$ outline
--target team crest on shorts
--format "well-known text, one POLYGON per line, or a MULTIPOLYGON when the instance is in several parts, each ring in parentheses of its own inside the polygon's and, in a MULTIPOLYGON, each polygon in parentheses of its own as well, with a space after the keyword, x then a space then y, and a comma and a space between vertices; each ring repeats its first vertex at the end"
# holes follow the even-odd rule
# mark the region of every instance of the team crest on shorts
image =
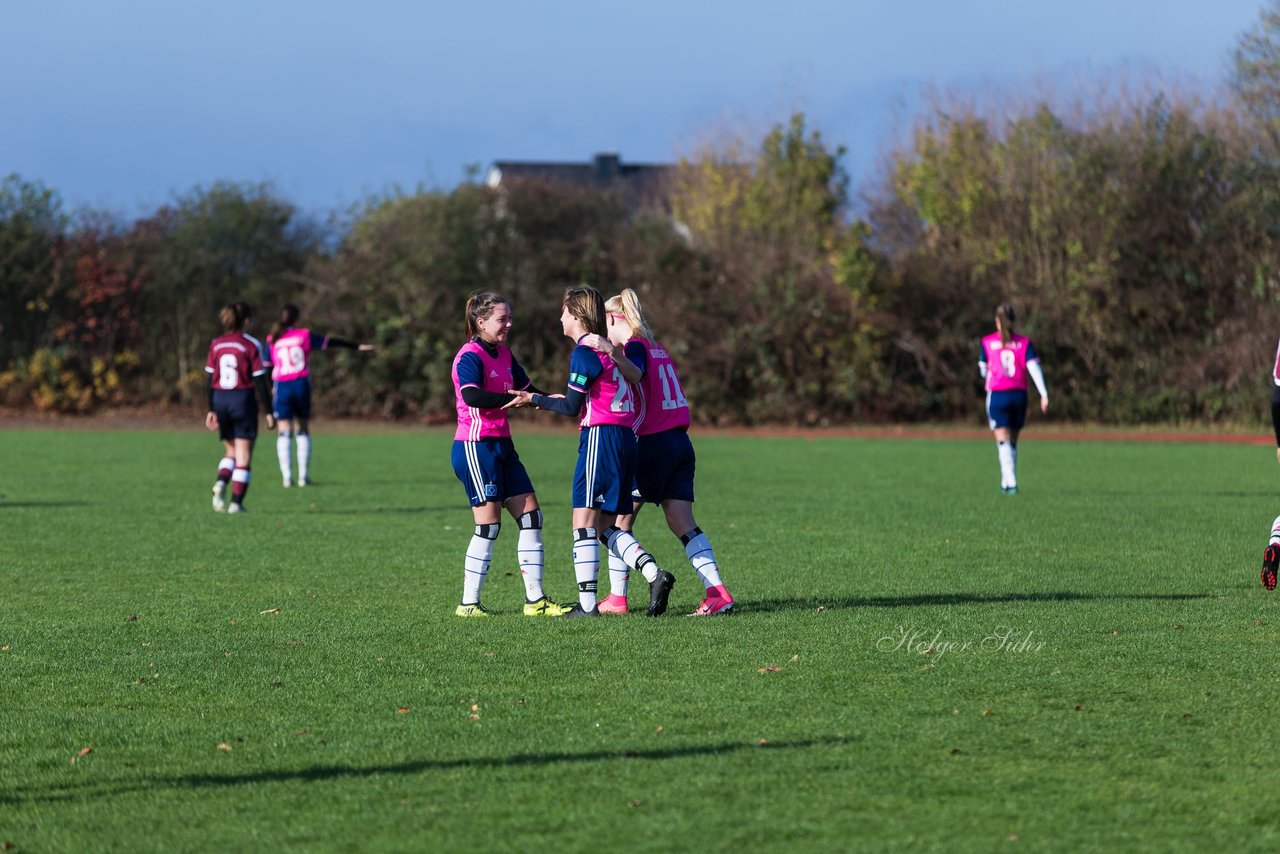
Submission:
POLYGON ((484 488, 485 496, 491 498, 497 496, 497 488, 495 483, 487 483, 484 488))

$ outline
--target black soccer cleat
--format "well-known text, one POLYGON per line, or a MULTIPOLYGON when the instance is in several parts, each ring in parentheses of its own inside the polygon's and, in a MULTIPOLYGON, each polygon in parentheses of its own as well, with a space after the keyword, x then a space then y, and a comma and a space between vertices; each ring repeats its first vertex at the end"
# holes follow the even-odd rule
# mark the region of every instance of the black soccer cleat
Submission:
POLYGON ((657 617, 666 612, 670 594, 676 582, 675 576, 666 571, 659 570, 657 577, 650 585, 650 600, 646 615, 652 617, 657 617))
POLYGON ((1280 546, 1270 543, 1264 552, 1261 574, 1262 583, 1265 589, 1270 590, 1276 589, 1277 583, 1277 573, 1280 568, 1280 546))
POLYGON ((594 607, 589 611, 584 610, 579 603, 574 603, 572 607, 562 613, 560 617, 566 619, 570 618, 591 617, 599 617, 600 615, 598 608, 594 607))

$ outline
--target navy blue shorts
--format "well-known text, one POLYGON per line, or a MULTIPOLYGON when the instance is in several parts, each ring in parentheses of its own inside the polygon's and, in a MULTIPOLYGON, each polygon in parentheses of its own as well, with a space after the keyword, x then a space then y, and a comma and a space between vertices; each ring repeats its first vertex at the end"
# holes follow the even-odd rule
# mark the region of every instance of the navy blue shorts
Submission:
POLYGON ((1028 395, 1025 390, 989 391, 987 397, 987 412, 990 429, 1005 428, 1015 431, 1021 430, 1025 423, 1028 404, 1028 395))
POLYGON ((296 418, 305 419, 311 419, 311 388, 309 377, 303 377, 293 380, 275 382, 274 408, 275 418, 280 419, 291 420, 296 418))
POLYGON ((510 437, 482 439, 478 441, 454 440, 452 448, 452 464, 456 475, 466 491, 471 506, 478 506, 491 501, 503 502, 512 497, 534 492, 533 486, 510 437))
POLYGON ((258 428, 258 405, 253 389, 241 389, 227 390, 215 389, 213 395, 213 407, 218 420, 220 438, 224 441, 231 441, 235 439, 256 439, 258 428))
POLYGON ((580 432, 579 452, 575 471, 572 494, 572 508, 592 508, 620 515, 630 514, 633 510, 632 489, 635 480, 637 456, 635 435, 629 427, 610 425, 587 427, 580 432))
POLYGON ((671 499, 692 502, 694 498, 695 453, 687 431, 682 429, 673 429, 654 434, 639 436, 638 442, 637 485, 641 501, 660 505, 663 500, 671 499))

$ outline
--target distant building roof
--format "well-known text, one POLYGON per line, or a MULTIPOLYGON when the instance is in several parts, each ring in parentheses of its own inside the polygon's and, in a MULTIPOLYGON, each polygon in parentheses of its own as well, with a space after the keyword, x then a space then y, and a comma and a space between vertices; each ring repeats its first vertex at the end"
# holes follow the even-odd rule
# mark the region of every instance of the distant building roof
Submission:
POLYGON ((624 164, 616 152, 596 154, 593 161, 585 163, 521 161, 496 161, 490 166, 485 179, 486 186, 497 189, 506 181, 525 179, 543 179, 555 182, 602 189, 621 188, 629 209, 634 209, 653 203, 665 205, 667 180, 677 168, 669 164, 624 164))

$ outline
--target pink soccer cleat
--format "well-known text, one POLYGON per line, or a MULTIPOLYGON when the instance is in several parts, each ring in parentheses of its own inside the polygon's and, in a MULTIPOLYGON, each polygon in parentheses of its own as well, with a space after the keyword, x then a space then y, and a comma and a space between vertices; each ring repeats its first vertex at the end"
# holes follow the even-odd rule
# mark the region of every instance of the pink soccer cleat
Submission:
POLYGON ((722 584, 706 590, 706 596, 695 611, 688 616, 708 616, 727 613, 733 608, 734 600, 727 590, 722 584))
POLYGON ((610 594, 598 603, 597 607, 601 615, 610 614, 624 614, 628 613, 628 609, 627 600, 625 596, 614 594, 610 594))

